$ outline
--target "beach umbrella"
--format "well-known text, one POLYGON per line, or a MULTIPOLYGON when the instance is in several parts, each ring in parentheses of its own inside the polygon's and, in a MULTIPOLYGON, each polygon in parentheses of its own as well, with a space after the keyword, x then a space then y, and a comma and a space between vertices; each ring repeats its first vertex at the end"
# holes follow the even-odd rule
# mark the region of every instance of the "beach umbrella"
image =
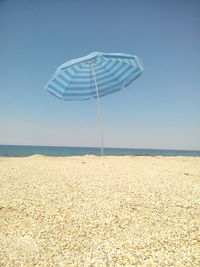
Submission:
POLYGON ((101 137, 101 155, 103 155, 103 120, 99 98, 115 92, 127 86, 138 77, 141 75, 143 69, 138 57, 134 55, 119 53, 108 53, 94 52, 86 56, 68 61, 57 68, 56 71, 45 87, 48 91, 50 93, 56 97, 63 100, 86 100, 94 98, 97 100, 101 137))

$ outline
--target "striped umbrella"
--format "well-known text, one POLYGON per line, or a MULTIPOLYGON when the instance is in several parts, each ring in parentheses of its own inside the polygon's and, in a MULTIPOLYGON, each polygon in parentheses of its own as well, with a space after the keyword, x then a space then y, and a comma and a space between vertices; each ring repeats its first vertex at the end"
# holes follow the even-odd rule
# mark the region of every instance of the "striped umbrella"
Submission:
POLYGON ((134 80, 141 75, 143 69, 137 56, 119 53, 108 53, 94 52, 86 56, 68 61, 60 66, 56 71, 53 76, 47 84, 45 88, 57 98, 65 100, 87 100, 92 98, 96 98, 98 107, 99 119, 101 134, 101 155, 103 155, 103 121, 99 98, 106 95, 113 93, 129 85, 134 80))

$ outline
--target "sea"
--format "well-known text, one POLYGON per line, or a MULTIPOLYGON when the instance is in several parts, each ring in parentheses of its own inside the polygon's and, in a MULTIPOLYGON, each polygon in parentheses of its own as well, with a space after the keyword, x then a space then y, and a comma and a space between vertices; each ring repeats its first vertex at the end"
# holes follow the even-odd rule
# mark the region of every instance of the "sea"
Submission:
MULTIPOLYGON (((13 145, 0 145, 0 157, 26 157, 38 154, 49 156, 60 157, 72 156, 95 155, 100 155, 100 148, 94 147, 72 147, 50 146, 35 146, 13 145)), ((153 156, 185 156, 200 157, 200 150, 177 150, 155 149, 147 149, 125 148, 104 148, 104 156, 123 156, 127 155, 132 156, 140 156, 144 155, 153 156)))

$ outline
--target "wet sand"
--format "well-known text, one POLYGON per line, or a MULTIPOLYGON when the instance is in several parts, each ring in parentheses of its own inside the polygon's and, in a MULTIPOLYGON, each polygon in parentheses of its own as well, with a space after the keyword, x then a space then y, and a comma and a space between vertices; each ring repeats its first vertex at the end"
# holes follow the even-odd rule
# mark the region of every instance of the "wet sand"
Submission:
POLYGON ((36 155, 28 158, 0 158, 0 266, 132 266, 200 266, 200 157, 150 157, 146 156, 102 157, 91 156, 77 157, 65 157, 59 158, 36 155))

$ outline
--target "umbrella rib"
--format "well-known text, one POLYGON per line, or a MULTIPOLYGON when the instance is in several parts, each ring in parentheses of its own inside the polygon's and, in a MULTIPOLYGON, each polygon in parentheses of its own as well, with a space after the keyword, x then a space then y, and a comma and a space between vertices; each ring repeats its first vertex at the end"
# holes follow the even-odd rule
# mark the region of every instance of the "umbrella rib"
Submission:
MULTIPOLYGON (((78 66, 78 64, 75 66, 79 67, 79 71, 78 70, 74 70, 75 72, 74 76, 73 76, 67 85, 65 90, 67 91, 67 89, 72 82, 72 81, 83 67, 84 66, 80 66, 82 67, 78 66)), ((66 93, 62 94, 65 95, 65 94, 66 93)))
MULTIPOLYGON (((119 83, 120 86, 122 87, 126 87, 126 82, 125 82, 128 78, 129 76, 129 78, 133 76, 133 75, 132 71, 131 73, 129 73, 128 77, 125 78, 125 81, 124 78, 121 82, 119 79, 114 73, 112 74, 116 79, 119 83)), ((121 62, 121 64, 124 64, 122 65, 133 67, 133 65, 125 62, 121 62)), ((107 70, 108 72, 111 71, 107 69, 106 66, 103 66, 103 68, 107 70)), ((138 64, 138 66, 134 68, 139 69, 141 70, 140 66, 138 64)), ((107 60, 110 62, 111 62, 111 60, 107 60)))
MULTIPOLYGON (((120 86, 124 86, 123 85, 119 80, 117 76, 113 73, 111 73, 111 70, 107 69, 107 67, 103 65, 102 68, 108 73, 112 74, 115 78, 119 84, 120 86)), ((109 59, 105 59, 109 62, 111 61, 109 59)))

